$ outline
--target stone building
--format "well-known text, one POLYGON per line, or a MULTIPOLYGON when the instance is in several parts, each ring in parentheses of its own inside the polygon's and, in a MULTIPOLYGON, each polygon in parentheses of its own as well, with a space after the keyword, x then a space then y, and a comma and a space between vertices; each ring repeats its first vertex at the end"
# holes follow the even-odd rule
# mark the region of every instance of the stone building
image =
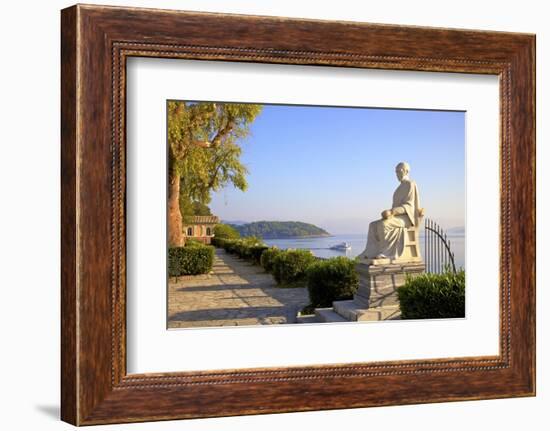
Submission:
POLYGON ((184 229, 183 227, 185 238, 200 241, 206 244, 210 244, 211 240, 214 235, 214 226, 220 222, 219 217, 211 215, 206 216, 194 216, 186 217, 184 221, 184 229))

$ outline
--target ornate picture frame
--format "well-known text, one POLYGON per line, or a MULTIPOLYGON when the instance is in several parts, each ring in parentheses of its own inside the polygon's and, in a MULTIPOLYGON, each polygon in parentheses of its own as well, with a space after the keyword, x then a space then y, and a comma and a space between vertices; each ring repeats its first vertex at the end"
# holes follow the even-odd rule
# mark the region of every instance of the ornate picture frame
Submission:
POLYGON ((61 419, 76 425, 83 425, 406 404, 526 396, 535 395, 535 35, 524 34, 292 19, 146 9, 77 5, 61 11, 61 121, 61 220, 62 232, 61 419), (137 56, 143 57, 330 66, 375 69, 490 74, 500 77, 500 310, 499 355, 483 357, 472 356, 434 359, 188 372, 128 374, 126 370, 126 235, 125 227, 126 159, 126 59, 137 56))

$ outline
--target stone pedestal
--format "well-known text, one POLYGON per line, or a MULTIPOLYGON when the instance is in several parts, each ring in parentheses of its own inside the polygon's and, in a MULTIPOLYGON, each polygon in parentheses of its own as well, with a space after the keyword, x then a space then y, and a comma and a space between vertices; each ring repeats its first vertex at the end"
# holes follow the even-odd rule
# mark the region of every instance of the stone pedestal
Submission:
POLYGON ((425 265, 420 262, 391 262, 364 263, 357 263, 356 268, 359 275, 359 288, 353 300, 341 301, 335 301, 332 308, 316 309, 315 313, 319 321, 326 322, 367 321, 399 319, 400 315, 399 303, 397 295, 397 289, 405 284, 406 278, 419 275, 425 273, 425 265))
POLYGON ((425 264, 417 262, 415 263, 394 263, 370 265, 361 263, 356 264, 356 269, 359 275, 359 287, 357 292, 354 297, 354 301, 358 302, 366 308, 370 308, 394 305, 398 305, 397 288, 404 285, 407 276, 412 277, 421 274, 425 272, 425 264))

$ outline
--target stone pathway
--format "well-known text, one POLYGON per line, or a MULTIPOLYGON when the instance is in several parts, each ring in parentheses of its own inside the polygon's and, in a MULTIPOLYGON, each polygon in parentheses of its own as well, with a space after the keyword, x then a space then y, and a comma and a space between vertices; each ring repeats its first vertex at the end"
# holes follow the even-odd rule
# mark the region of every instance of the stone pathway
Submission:
POLYGON ((207 275, 185 276, 170 279, 168 295, 168 328, 256 325, 290 323, 296 323, 296 313, 309 303, 307 288, 278 288, 270 274, 265 273, 261 267, 240 259, 217 248, 212 274, 207 275))

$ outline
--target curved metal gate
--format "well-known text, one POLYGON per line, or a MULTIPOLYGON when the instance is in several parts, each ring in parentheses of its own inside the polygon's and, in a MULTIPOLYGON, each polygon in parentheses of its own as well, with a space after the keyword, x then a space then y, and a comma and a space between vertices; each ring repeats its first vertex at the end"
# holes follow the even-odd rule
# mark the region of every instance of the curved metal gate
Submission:
POLYGON ((451 243, 446 234, 440 226, 431 219, 426 218, 425 223, 424 248, 425 256, 426 272, 435 273, 441 273, 447 270, 456 273, 454 254, 451 249, 451 243))

